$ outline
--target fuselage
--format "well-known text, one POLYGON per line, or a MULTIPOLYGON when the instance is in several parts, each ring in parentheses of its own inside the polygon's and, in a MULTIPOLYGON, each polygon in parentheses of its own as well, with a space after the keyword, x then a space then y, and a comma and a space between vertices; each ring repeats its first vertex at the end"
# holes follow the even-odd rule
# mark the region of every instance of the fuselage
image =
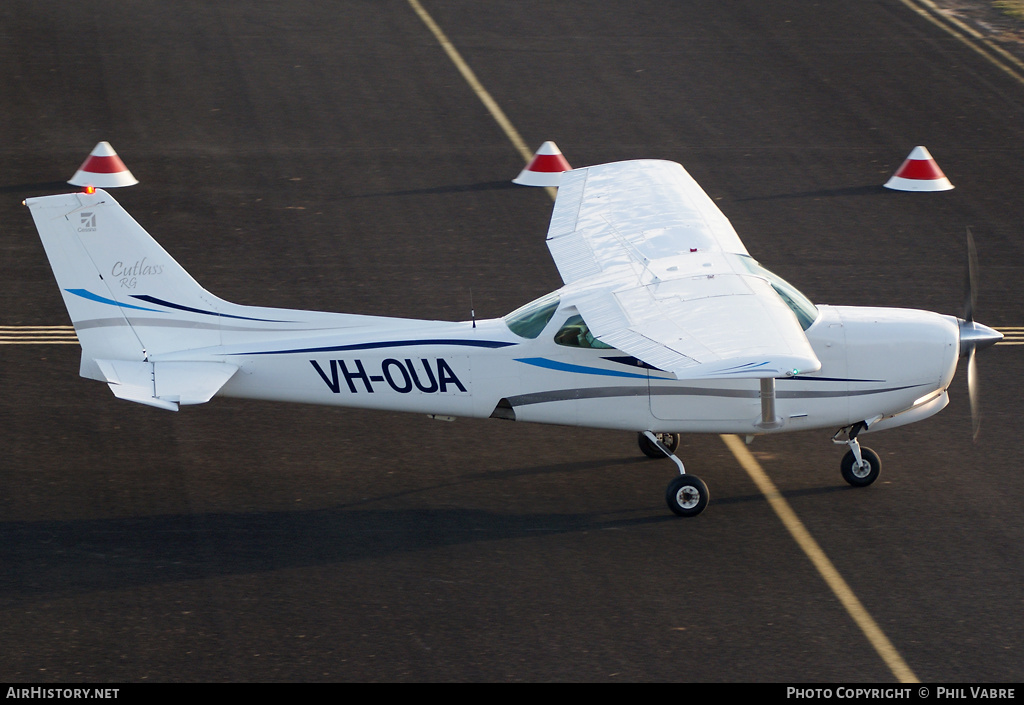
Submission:
POLYGON ((629 430, 754 434, 816 428, 836 428, 867 420, 871 431, 919 420, 940 411, 948 401, 946 390, 954 374, 959 352, 959 333, 956 318, 928 312, 902 309, 818 306, 818 316, 805 332, 822 365, 820 370, 777 380, 775 408, 779 422, 770 428, 762 426, 759 379, 680 379, 591 339, 573 307, 556 303, 546 320, 512 321, 508 318, 458 323, 370 317, 345 317, 343 327, 300 334, 278 333, 273 340, 240 333, 238 343, 226 332, 225 345, 154 356, 152 360, 207 360, 231 363, 240 369, 221 390, 220 395, 463 417, 491 417, 543 423, 629 430))

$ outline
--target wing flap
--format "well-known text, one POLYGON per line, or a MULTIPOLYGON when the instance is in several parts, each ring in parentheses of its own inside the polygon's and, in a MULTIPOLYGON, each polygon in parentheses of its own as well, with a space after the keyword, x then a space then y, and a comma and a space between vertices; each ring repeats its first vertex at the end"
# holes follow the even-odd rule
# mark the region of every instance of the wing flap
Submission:
POLYGON ((671 372, 678 378, 720 377, 724 374, 737 377, 781 377, 799 372, 808 373, 820 369, 820 363, 792 313, 765 281, 752 278, 747 284, 754 289, 768 287, 759 295, 753 292, 698 298, 657 298, 648 286, 616 292, 590 292, 577 300, 568 293, 565 300, 575 304, 596 338, 659 369, 671 372))
POLYGON ((566 285, 562 290, 562 300, 576 306, 593 334, 603 342, 680 378, 731 377, 766 378, 820 370, 819 363, 794 312, 767 279, 768 273, 751 260, 737 234, 720 210, 679 164, 648 160, 607 164, 564 173, 548 232, 547 244, 566 285))

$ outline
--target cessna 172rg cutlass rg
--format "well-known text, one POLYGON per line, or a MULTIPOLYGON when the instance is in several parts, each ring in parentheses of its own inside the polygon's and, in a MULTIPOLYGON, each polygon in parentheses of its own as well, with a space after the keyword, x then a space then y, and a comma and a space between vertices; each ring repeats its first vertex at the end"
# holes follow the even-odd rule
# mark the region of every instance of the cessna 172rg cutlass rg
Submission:
POLYGON ((752 435, 820 428, 838 429, 833 439, 850 447, 840 466, 847 483, 860 486, 874 482, 881 468, 877 454, 859 445, 858 435, 925 419, 943 409, 959 356, 969 355, 1001 338, 1000 333, 974 322, 971 306, 963 319, 917 310, 812 305, 800 292, 753 260, 726 218, 680 164, 648 160, 604 164, 564 173, 546 239, 565 286, 497 320, 446 322, 245 306, 229 303, 207 292, 105 192, 71 193, 27 200, 82 348, 80 375, 108 383, 116 397, 171 410, 220 395, 425 413, 441 417, 484 417, 635 431, 647 455, 671 457, 680 471, 667 490, 668 507, 681 517, 699 514, 708 503, 708 488, 673 455, 680 432, 708 432, 752 435))

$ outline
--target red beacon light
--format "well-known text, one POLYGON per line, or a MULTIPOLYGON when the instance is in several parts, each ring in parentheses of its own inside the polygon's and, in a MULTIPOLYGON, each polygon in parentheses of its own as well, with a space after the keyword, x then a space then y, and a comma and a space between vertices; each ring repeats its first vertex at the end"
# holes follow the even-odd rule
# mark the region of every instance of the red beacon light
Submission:
POLYGON ((94 186, 86 186, 84 190, 85 195, 86 194, 94 194, 96 190, 94 186))

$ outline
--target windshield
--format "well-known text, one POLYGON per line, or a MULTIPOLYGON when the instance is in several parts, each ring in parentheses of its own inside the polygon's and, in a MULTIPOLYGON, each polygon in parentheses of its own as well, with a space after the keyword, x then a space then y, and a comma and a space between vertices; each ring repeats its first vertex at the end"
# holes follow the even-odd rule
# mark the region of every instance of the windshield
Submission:
POLYGON ((804 332, 813 324, 818 315, 818 311, 812 302, 798 290, 780 277, 765 268, 748 256, 739 258, 750 272, 756 275, 761 276, 768 280, 772 287, 795 314, 804 332))
POLYGON ((559 297, 556 291, 523 306, 504 317, 504 321, 511 331, 521 337, 531 339, 537 338, 552 318, 559 303, 559 297))

